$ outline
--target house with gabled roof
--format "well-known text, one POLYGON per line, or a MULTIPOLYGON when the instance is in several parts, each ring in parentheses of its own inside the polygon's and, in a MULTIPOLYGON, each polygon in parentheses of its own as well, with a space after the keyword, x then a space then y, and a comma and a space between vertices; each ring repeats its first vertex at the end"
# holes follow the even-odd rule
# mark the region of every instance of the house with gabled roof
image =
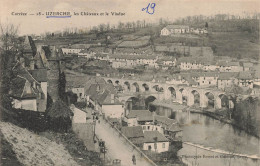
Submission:
POLYGON ((11 80, 10 85, 10 89, 9 94, 12 99, 13 107, 17 109, 24 109, 34 111, 38 111, 43 112, 46 110, 47 98, 47 87, 45 90, 41 83, 42 82, 46 83, 46 80, 43 80, 44 78, 41 80, 38 79, 33 77, 31 73, 27 70, 18 62, 13 69, 13 71, 16 76, 15 78, 11 80))
POLYGON ((233 86, 233 85, 237 85, 238 84, 238 80, 237 78, 238 72, 221 72, 220 74, 219 72, 218 82, 217 80, 217 85, 218 89, 226 90, 224 89, 229 88, 233 86))
POLYGON ((38 95, 34 88, 31 85, 31 84, 26 78, 18 76, 18 77, 12 80, 10 84, 11 88, 10 89, 9 94, 12 100, 13 108, 20 109, 30 110, 33 111, 37 111, 37 95, 38 95))
POLYGON ((217 84, 217 80, 219 76, 219 73, 217 72, 200 72, 196 73, 198 74, 198 85, 201 86, 207 87, 208 86, 216 86, 217 84))
POLYGON ((239 72, 239 73, 237 77, 238 81, 238 86, 248 88, 253 88, 254 80, 252 74, 248 71, 244 72, 239 72))
POLYGON ((143 150, 148 151, 152 151, 158 153, 165 152, 169 150, 170 141, 162 134, 157 131, 144 131, 144 137, 143 150))
POLYGON ((91 79, 90 79, 85 87, 86 89, 85 93, 87 102, 88 105, 92 105, 96 111, 98 111, 103 114, 107 117, 114 118, 123 118, 125 113, 124 108, 124 104, 120 102, 119 101, 117 97, 117 93, 113 85, 105 82, 98 81, 97 82, 95 78, 91 79))
POLYGON ((168 36, 172 34, 182 34, 189 33, 189 28, 190 30, 189 26, 183 25, 168 25, 162 29, 161 32, 161 36, 168 36))
POLYGON ((141 146, 143 145, 144 138, 144 134, 141 126, 133 126, 129 127, 129 126, 127 127, 123 127, 121 128, 121 132, 134 144, 140 147, 141 146))
POLYGON ((92 46, 89 44, 74 44, 67 47, 63 48, 62 49, 63 54, 67 55, 70 54, 80 54, 78 53, 85 49, 88 49, 92 46))
POLYGON ((125 121, 127 122, 128 126, 136 126, 141 125, 148 124, 152 122, 153 122, 153 120, 152 113, 148 110, 131 110, 127 116, 126 114, 125 121))
POLYGON ((243 65, 243 71, 249 71, 253 69, 254 64, 250 62, 244 62, 243 65))
POLYGON ((92 58, 96 53, 88 49, 83 49, 85 50, 81 50, 78 54, 79 57, 92 58))
POLYGON ((168 136, 173 140, 182 140, 182 130, 179 126, 178 122, 176 120, 168 118, 164 116, 160 116, 156 115, 154 117, 154 124, 155 124, 161 127, 163 130, 164 131, 163 134, 168 136))

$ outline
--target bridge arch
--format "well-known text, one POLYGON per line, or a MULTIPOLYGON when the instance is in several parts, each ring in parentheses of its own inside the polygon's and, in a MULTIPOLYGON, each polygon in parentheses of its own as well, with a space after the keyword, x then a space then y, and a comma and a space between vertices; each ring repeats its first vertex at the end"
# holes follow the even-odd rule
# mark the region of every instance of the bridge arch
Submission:
POLYGON ((153 95, 149 95, 151 96, 147 96, 145 99, 145 109, 148 109, 153 112, 154 110, 155 112, 156 107, 150 105, 150 103, 154 101, 155 99, 156 101, 156 97, 153 95))
POLYGON ((215 108, 215 97, 213 93, 208 91, 208 92, 205 93, 206 98, 204 99, 206 99, 206 103, 207 105, 206 106, 210 108, 215 108))
POLYGON ((160 87, 159 90, 159 92, 164 92, 164 88, 162 87, 160 87))
POLYGON ((188 105, 190 106, 195 105, 196 106, 200 106, 200 92, 199 94, 198 90, 194 89, 190 91, 190 94, 188 100, 189 104, 188 105))
POLYGON ((107 83, 109 83, 113 84, 113 81, 109 79, 108 78, 107 83))
POLYGON ((131 88, 133 92, 140 92, 140 87, 138 83, 136 82, 135 81, 132 85, 132 88, 131 88))
POLYGON ((131 90, 131 86, 129 82, 127 81, 125 81, 124 84, 124 90, 126 91, 130 91, 131 90))
POLYGON ((159 85, 154 85, 153 84, 152 89, 154 92, 158 92, 159 90, 159 85))
POLYGON ((188 99, 188 92, 185 88, 181 88, 177 91, 179 91, 181 95, 181 103, 187 103, 188 99))
POLYGON ((145 83, 143 83, 142 86, 142 90, 146 92, 149 91, 149 85, 145 83))
POLYGON ((168 87, 168 92, 169 90, 170 96, 174 99, 176 99, 176 89, 173 87, 168 87))
POLYGON ((120 85, 120 81, 119 80, 115 80, 115 84, 118 85, 120 85))
POLYGON ((223 108, 227 109, 230 108, 230 102, 231 102, 226 94, 219 94, 218 97, 217 101, 219 99, 220 104, 219 102, 218 106, 219 104, 219 108, 223 108))
POLYGON ((133 96, 129 97, 129 98, 125 100, 125 104, 126 116, 127 114, 128 113, 132 110, 140 109, 140 99, 138 97, 133 96))

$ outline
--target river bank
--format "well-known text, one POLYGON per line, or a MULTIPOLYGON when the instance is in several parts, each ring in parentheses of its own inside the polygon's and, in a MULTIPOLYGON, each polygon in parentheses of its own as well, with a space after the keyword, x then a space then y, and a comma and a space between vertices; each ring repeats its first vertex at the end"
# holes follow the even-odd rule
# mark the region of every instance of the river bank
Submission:
POLYGON ((239 126, 232 120, 227 117, 223 116, 223 114, 215 113, 216 109, 210 108, 209 108, 191 107, 177 103, 168 102, 166 103, 163 101, 159 101, 151 103, 152 105, 162 107, 168 108, 177 111, 183 110, 181 111, 190 111, 191 113, 195 113, 204 115, 210 117, 223 123, 231 125, 238 130, 242 130, 242 131, 247 133, 248 134, 258 138, 259 140, 260 138, 260 136, 249 132, 239 126), (176 106, 178 107, 176 110, 176 106))
MULTIPOLYGON (((163 102, 159 102, 159 103, 156 107, 156 111, 159 110, 158 112, 162 115, 170 117, 172 115, 168 112, 175 112, 174 117, 177 121, 182 123, 181 127, 183 131, 183 142, 188 142, 194 144, 196 146, 185 145, 183 150, 182 148, 180 154, 190 154, 189 149, 185 149, 185 147, 194 148, 198 148, 205 147, 201 150, 202 155, 205 153, 219 153, 224 152, 232 154, 240 154, 240 156, 245 156, 244 158, 248 158, 246 156, 254 156, 250 159, 254 159, 254 157, 260 157, 259 144, 259 138, 249 134, 235 126, 229 121, 224 120, 221 116, 215 116, 212 112, 204 110, 191 107, 183 106, 185 111, 180 110, 176 109, 176 103, 170 104, 169 103, 165 104, 163 102), (217 150, 212 152, 208 152, 208 150, 217 150)), ((177 107, 180 108, 180 104, 177 104, 177 107)))

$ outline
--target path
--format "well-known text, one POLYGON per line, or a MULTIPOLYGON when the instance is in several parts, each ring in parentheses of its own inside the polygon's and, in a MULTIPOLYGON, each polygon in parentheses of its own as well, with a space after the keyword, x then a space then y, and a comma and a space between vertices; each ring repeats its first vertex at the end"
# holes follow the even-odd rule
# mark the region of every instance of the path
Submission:
POLYGON ((108 149, 107 155, 111 158, 114 159, 120 159, 121 161, 121 165, 124 166, 132 166, 132 155, 134 154, 136 157, 137 162, 136 163, 137 166, 151 166, 151 164, 144 158, 140 156, 136 150, 133 150, 133 146, 132 148, 123 138, 119 138, 119 137, 115 130, 110 127, 109 124, 104 122, 104 120, 101 120, 100 125, 98 122, 96 125, 96 133, 99 139, 101 139, 105 141, 106 148, 108 149))

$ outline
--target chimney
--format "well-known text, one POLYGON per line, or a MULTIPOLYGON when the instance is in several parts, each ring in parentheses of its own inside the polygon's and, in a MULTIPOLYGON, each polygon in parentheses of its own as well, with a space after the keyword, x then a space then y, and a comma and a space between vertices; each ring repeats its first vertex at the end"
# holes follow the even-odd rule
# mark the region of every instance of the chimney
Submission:
POLYGON ((31 59, 30 62, 30 70, 34 70, 35 69, 34 66, 35 68, 35 63, 34 59, 31 59))
POLYGON ((50 46, 51 56, 51 57, 55 58, 56 56, 56 51, 55 46, 50 46))

